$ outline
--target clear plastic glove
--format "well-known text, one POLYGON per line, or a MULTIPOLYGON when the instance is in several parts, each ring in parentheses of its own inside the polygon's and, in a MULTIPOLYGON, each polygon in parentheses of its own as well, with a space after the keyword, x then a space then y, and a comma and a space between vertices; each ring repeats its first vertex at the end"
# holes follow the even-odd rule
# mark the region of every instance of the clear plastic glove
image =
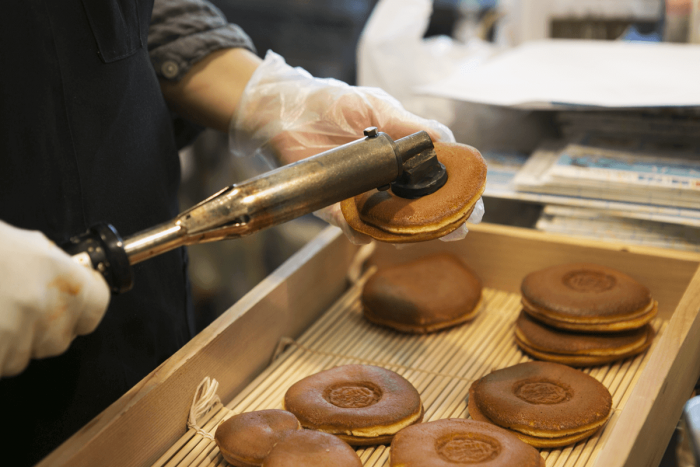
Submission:
MULTIPOLYGON (((422 130, 427 131, 434 141, 455 142, 454 137, 450 129, 434 120, 427 120, 406 111, 400 103, 381 89, 351 86, 338 80, 315 78, 301 68, 294 68, 286 64, 283 58, 269 50, 265 59, 252 76, 246 87, 238 107, 231 120, 230 143, 232 152, 238 156, 260 155, 264 157, 275 156, 281 164, 291 163, 361 138, 366 127, 375 126, 395 140, 422 130)), ((369 243, 370 237, 355 231, 347 225, 337 204, 315 212, 318 217, 341 228, 352 242, 358 244, 369 243)), ((459 228, 462 238, 466 235, 466 229, 459 228)))
POLYGON ((351 86, 338 80, 315 78, 301 68, 294 68, 286 64, 283 58, 269 50, 264 61, 257 69, 249 81, 231 121, 231 149, 237 156, 246 156, 258 153, 275 155, 282 164, 288 164, 361 138, 366 127, 374 126, 396 139, 424 130, 436 141, 455 141, 452 132, 445 126, 436 121, 423 119, 405 110, 398 101, 379 88, 351 86))
POLYGON ((41 358, 59 355, 65 351, 76 336, 90 333, 96 328, 105 313, 110 297, 109 288, 100 274, 79 265, 40 232, 18 229, 0 221, 0 377, 14 376, 24 370, 31 358, 41 358))

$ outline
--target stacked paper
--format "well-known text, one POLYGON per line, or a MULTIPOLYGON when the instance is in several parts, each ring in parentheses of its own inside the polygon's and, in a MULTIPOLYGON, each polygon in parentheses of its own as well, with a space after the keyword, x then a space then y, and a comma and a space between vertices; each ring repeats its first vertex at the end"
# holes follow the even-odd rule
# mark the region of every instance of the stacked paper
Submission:
POLYGON ((667 248, 671 248, 697 252, 700 252, 700 229, 673 224, 626 218, 619 218, 602 211, 583 208, 576 208, 557 206, 546 206, 536 225, 538 230, 575 236, 580 237, 667 248))
POLYGON ((593 196, 592 190, 567 190, 570 194, 547 192, 540 188, 543 184, 542 179, 547 170, 557 160, 559 153, 567 144, 559 142, 546 142, 530 156, 523 154, 507 152, 487 151, 483 153, 488 166, 488 175, 485 196, 526 201, 538 203, 586 208, 603 211, 610 216, 645 220, 700 227, 700 206, 685 208, 661 205, 648 202, 638 203, 612 200, 593 196), (528 186, 527 191, 519 191, 519 187, 528 186))
POLYGON ((478 67, 459 69, 441 81, 422 86, 418 91, 431 95, 491 105, 533 110, 553 110, 561 139, 543 143, 530 155, 487 151, 483 154, 490 168, 485 195, 536 202, 548 205, 538 228, 581 234, 587 233, 638 242, 643 239, 661 246, 686 245, 687 238, 695 238, 695 228, 700 227, 700 70, 700 45, 633 43, 617 41, 584 41, 548 40, 527 43, 498 55, 478 67), (554 209, 569 209, 554 214, 554 209))
POLYGON ((693 209, 700 206, 700 142, 679 140, 675 147, 653 138, 633 137, 602 137, 587 135, 575 143, 565 144, 552 150, 552 144, 533 154, 514 180, 515 188, 520 191, 552 194, 672 207, 693 209))

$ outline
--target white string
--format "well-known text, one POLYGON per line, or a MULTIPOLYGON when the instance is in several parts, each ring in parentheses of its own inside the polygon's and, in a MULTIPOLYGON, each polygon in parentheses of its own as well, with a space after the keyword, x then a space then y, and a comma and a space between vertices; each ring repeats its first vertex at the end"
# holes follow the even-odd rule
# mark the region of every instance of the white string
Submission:
POLYGON ((208 412, 216 403, 221 403, 220 399, 216 393, 219 385, 218 381, 209 377, 205 377, 198 387, 194 394, 192 404, 190 408, 187 426, 198 434, 213 441, 214 437, 209 433, 203 430, 198 424, 197 420, 208 412))

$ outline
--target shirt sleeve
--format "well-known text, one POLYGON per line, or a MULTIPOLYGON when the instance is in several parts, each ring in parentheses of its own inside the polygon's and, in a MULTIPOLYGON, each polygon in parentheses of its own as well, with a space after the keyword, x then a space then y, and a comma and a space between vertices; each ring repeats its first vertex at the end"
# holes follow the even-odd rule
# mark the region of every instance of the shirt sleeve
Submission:
POLYGON ((222 12, 206 0, 155 0, 148 36, 148 49, 156 74, 162 79, 177 81, 198 61, 218 49, 242 47, 256 52, 251 40, 239 26, 228 23, 222 12))

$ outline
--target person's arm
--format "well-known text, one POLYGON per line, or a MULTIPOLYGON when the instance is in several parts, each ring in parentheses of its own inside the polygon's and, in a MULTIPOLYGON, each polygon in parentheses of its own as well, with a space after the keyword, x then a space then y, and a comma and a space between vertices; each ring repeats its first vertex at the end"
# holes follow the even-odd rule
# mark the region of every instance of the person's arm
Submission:
MULTIPOLYGON (((156 0, 154 10, 155 24, 178 24, 184 21, 192 21, 192 27, 182 27, 183 31, 199 30, 202 15, 212 21, 212 28, 184 36, 158 47, 151 53, 164 95, 171 108, 191 121, 229 133, 231 137, 231 149, 236 155, 272 154, 283 164, 294 162, 360 138, 365 128, 375 125, 395 140, 424 129, 435 141, 454 141, 454 137, 448 128, 438 122, 422 118, 405 110, 399 102, 380 89, 351 86, 338 80, 315 78, 304 70, 287 65, 283 58, 269 50, 263 62, 253 53, 254 48, 242 39, 248 37, 236 26, 227 24, 223 18, 216 19, 209 14, 216 9, 204 0, 156 0), (198 47, 201 56, 192 53, 193 47, 183 47, 191 42, 201 45, 214 44, 214 48, 198 47), (183 53, 184 60, 174 53, 164 62, 164 51, 183 53), (219 34, 234 35, 221 42, 219 34), (242 41, 238 46, 229 43, 236 38, 242 41), (202 40, 213 33, 215 41, 202 40), (186 10, 191 11, 190 17, 181 13, 186 10), (190 68, 184 71, 182 64, 190 68), (168 64, 174 65, 170 71, 168 64)), ((320 217, 342 228, 346 226, 339 210, 331 206, 320 217)), ((173 34, 149 34, 149 46, 159 43, 158 37, 169 39, 173 34)), ((350 238, 360 242, 367 242, 348 228, 346 232, 350 238)), ((160 29, 151 24, 151 31, 160 29)))
POLYGON ((184 134, 175 134, 182 146, 194 135, 193 126, 190 122, 228 132, 228 122, 248 79, 260 61, 255 54, 253 43, 241 28, 229 22, 217 8, 206 0, 155 0, 148 35, 148 47, 150 58, 159 81, 166 101, 175 114, 175 128, 185 128, 184 134))
POLYGON ((257 55, 244 48, 232 48, 215 51, 193 65, 181 80, 177 81, 160 80, 162 91, 171 109, 192 122, 227 133, 231 118, 240 101, 246 85, 262 61, 257 55))

